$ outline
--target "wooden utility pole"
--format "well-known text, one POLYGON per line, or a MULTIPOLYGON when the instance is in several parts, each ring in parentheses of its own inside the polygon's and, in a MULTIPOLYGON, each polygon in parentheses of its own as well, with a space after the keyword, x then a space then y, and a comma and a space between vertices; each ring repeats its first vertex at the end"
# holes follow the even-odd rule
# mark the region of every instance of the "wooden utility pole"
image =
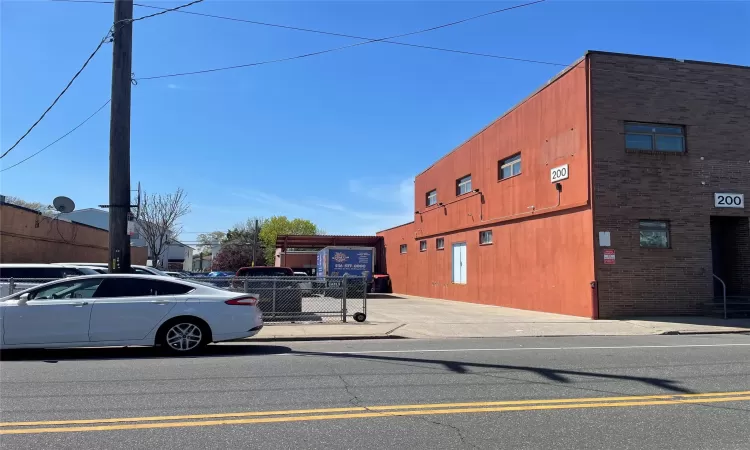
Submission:
POLYGON ((131 256, 130 251, 130 238, 127 232, 127 222, 130 209, 130 135, 132 56, 133 0, 114 0, 113 53, 111 99, 109 178, 109 272, 114 273, 130 273, 131 256))
POLYGON ((255 219, 253 238, 252 251, 252 266, 254 267, 256 264, 256 252, 257 244, 259 229, 259 223, 258 219, 255 219))

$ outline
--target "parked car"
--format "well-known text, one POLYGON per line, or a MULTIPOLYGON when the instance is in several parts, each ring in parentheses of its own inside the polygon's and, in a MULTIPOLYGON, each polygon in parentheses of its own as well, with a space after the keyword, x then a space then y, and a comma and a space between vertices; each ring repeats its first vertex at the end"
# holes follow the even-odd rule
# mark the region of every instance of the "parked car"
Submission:
POLYGON ((302 291, 302 296, 307 296, 312 295, 313 289, 313 283, 314 277, 310 276, 308 273, 300 271, 294 271, 292 275, 300 277, 305 277, 308 279, 303 279, 299 284, 302 291))
POLYGON ((254 266, 240 268, 237 272, 232 284, 234 289, 244 289, 249 292, 257 293, 259 297, 259 306, 262 311, 267 312, 274 311, 278 313, 300 313, 302 309, 302 289, 300 281, 294 280, 294 272, 291 268, 280 267, 254 266))
MULTIPOLYGON (((131 265, 131 273, 136 274, 152 275, 161 276, 169 276, 167 273, 153 267, 146 266, 140 265, 131 265)), ((71 266, 86 267, 90 267, 95 270, 101 273, 108 273, 108 265, 105 263, 64 263, 71 266)))
POLYGON ((230 272, 214 271, 215 272, 210 272, 205 276, 211 281, 207 281, 213 286, 225 289, 230 289, 232 286, 232 279, 234 278, 234 274, 230 272))
POLYGON ((209 343, 250 337, 258 333, 263 326, 262 313, 257 307, 258 295, 226 291, 192 282, 150 275, 114 274, 98 274, 60 280, 40 285, 0 299, 0 349, 31 348, 156 345, 169 352, 180 354, 193 353, 209 343))
POLYGON ((62 278, 76 276, 96 274, 97 272, 90 268, 64 264, 0 264, 0 297, 10 295, 10 279, 12 278, 14 282, 14 293, 31 287, 52 279, 62 278))

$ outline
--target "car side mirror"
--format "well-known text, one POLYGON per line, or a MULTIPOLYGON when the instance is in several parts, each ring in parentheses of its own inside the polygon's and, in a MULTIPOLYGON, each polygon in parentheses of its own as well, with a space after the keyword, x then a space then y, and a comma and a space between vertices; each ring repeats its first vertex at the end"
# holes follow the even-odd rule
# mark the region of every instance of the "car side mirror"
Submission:
POLYGON ((25 305, 30 299, 30 295, 29 293, 25 293, 21 295, 18 300, 18 305, 25 305))

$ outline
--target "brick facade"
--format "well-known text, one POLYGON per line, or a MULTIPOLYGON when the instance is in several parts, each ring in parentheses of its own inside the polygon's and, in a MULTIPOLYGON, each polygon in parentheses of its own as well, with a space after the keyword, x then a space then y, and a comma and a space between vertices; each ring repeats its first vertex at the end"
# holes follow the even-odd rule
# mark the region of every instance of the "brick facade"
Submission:
POLYGON ((750 208, 714 208, 714 193, 741 193, 750 201, 750 68, 718 64, 589 51, 586 56, 415 178, 415 221, 378 233, 385 238, 386 257, 395 292, 601 318, 633 316, 700 314, 715 295, 715 271, 727 280, 729 294, 750 296, 750 208), (630 151, 625 148, 625 122, 677 125, 684 130, 686 152, 630 151), (639 221, 667 221, 671 240, 668 248, 641 248, 639 221), (450 245, 466 243, 467 281, 454 283, 452 273, 456 270, 450 245), (524 168, 518 176, 498 181, 498 162, 520 152, 524 168), (549 169, 568 163, 570 177, 563 181, 558 202, 549 169), (455 196, 455 180, 471 173, 473 194, 455 196), (492 230, 495 240, 491 246, 480 246, 477 239, 481 229, 492 230), (438 205, 425 206, 426 193, 436 190, 438 205), (599 232, 610 232, 611 244, 604 248, 598 240, 599 232), (603 264, 604 250, 615 253, 614 264, 603 264), (445 250, 434 250, 438 237, 444 240, 445 250), (427 251, 419 251, 419 240, 427 240, 427 251), (404 243, 409 248, 405 254, 398 250, 404 243))
MULTIPOLYGON (((109 258, 108 241, 108 231, 78 223, 55 219, 26 208, 4 203, 0 205, 0 263, 45 263, 68 262, 88 262, 107 263, 109 258)), ((131 247, 131 260, 133 264, 146 265, 147 249, 143 247, 131 247)))
MULTIPOLYGON (((602 248, 597 244, 595 264, 599 290, 599 311, 601 317, 660 314, 698 314, 703 303, 713 297, 711 226, 711 216, 747 217, 749 209, 714 208, 714 192, 735 192, 750 197, 750 70, 744 67, 593 52, 589 54, 590 76, 590 112, 594 199, 594 232, 609 231, 616 256, 615 265, 603 265, 602 248), (625 151, 624 121, 681 125, 685 127, 686 153, 657 153, 625 151), (671 244, 669 249, 641 248, 639 244, 639 223, 641 219, 668 220, 670 225, 671 244)), ((733 272, 735 285, 741 277, 750 281, 750 268, 746 265, 733 272)))

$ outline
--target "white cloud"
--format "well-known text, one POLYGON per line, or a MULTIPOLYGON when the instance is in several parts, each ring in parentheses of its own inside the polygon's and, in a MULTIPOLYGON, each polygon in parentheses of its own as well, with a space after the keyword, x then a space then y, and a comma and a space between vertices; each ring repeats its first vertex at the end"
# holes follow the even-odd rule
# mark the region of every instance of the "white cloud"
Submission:
POLYGON ((167 85, 167 88, 172 89, 179 89, 180 87, 178 85, 171 83, 167 85))
POLYGON ((350 192, 355 200, 349 203, 340 203, 341 198, 329 199, 311 197, 300 199, 283 198, 275 194, 254 190, 239 190, 231 193, 236 197, 247 200, 254 215, 268 216, 273 215, 285 215, 309 218, 326 230, 329 234, 374 234, 378 231, 402 224, 413 220, 413 205, 414 185, 411 179, 386 182, 375 180, 351 180, 349 184, 350 192), (352 209, 349 204, 358 205, 352 209))

